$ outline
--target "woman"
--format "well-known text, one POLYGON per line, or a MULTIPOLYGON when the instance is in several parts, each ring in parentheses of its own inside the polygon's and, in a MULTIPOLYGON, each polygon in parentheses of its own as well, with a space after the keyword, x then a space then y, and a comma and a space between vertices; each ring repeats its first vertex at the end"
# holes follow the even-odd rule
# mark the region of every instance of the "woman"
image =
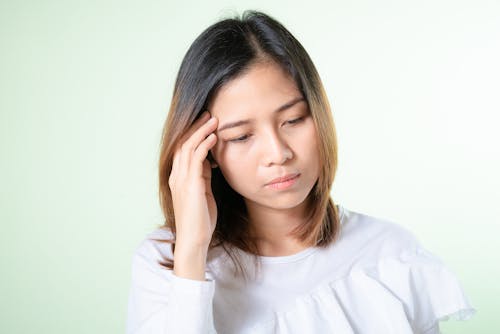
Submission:
POLYGON ((134 254, 127 324, 127 333, 439 333, 439 321, 451 316, 467 320, 474 312, 455 277, 439 259, 424 249, 410 232, 396 224, 349 210, 333 203, 330 193, 337 166, 337 148, 335 130, 330 108, 319 76, 310 58, 299 42, 279 23, 262 12, 245 12, 241 19, 227 19, 210 26, 192 44, 180 67, 169 114, 164 129, 159 169, 160 199, 166 220, 141 243, 134 254))

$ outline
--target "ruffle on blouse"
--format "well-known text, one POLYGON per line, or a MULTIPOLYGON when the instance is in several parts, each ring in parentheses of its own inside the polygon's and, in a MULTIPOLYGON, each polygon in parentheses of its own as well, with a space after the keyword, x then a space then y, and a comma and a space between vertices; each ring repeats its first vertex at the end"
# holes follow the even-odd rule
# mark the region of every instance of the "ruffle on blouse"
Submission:
POLYGON ((292 306, 283 312, 274 312, 271 319, 252 328, 248 333, 305 333, 323 333, 326 328, 335 328, 335 333, 340 334, 378 333, 389 334, 439 333, 438 320, 448 320, 451 316, 457 320, 468 320, 476 311, 470 305, 461 287, 454 274, 448 270, 438 258, 420 246, 410 251, 405 251, 398 256, 381 259, 371 265, 351 269, 346 277, 321 285, 308 295, 298 298, 292 306))

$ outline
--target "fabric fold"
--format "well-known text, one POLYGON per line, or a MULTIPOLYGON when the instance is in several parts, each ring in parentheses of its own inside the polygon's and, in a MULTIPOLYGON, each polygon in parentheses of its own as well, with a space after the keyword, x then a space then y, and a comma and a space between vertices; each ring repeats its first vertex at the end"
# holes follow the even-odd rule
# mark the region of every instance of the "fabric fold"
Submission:
POLYGON ((344 334, 359 333, 412 334, 418 333, 435 334, 439 333, 439 321, 444 321, 452 317, 458 320, 468 320, 476 311, 470 305, 455 275, 434 255, 419 246, 411 250, 406 250, 398 256, 384 258, 363 268, 353 267, 346 277, 319 286, 310 293, 297 298, 287 310, 273 313, 269 320, 256 326, 249 332, 268 333, 301 333, 294 325, 298 322, 305 324, 303 328, 314 329, 318 324, 322 328, 336 328, 336 333, 344 334), (362 323, 357 319, 364 319, 362 323))

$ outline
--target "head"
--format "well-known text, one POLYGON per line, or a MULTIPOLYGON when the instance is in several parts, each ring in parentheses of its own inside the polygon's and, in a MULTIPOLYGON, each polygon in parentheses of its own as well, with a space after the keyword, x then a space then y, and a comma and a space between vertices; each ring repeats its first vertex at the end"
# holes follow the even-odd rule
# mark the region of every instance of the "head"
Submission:
POLYGON ((247 10, 240 18, 222 20, 207 28, 191 45, 182 62, 175 84, 171 107, 164 127, 159 170, 160 202, 166 218, 165 224, 175 232, 174 214, 168 182, 175 148, 185 131, 206 110, 219 119, 216 144, 208 155, 215 167, 212 171, 212 189, 218 206, 218 217, 212 245, 229 244, 254 253, 249 234, 248 206, 255 205, 286 209, 302 205, 307 213, 303 224, 295 228, 292 234, 301 241, 318 246, 326 246, 337 237, 339 226, 338 213, 330 197, 330 192, 337 166, 337 145, 334 125, 329 104, 319 76, 309 56, 300 43, 279 22, 262 13, 247 10), (288 174, 301 174, 295 183, 283 194, 266 185, 273 179, 288 174), (225 128, 228 123, 247 121, 244 125, 225 128))
POLYGON ((287 210, 289 215, 298 216, 299 220, 305 217, 304 213, 311 213, 308 208, 311 190, 319 179, 320 169, 320 162, 318 145, 319 140, 314 122, 306 100, 296 82, 282 66, 271 59, 257 59, 241 73, 219 89, 208 104, 208 111, 219 120, 217 135, 218 140, 211 154, 226 182, 243 198, 250 218, 256 209, 287 210), (272 180, 287 175, 297 175, 296 180, 285 189, 270 185, 272 180))

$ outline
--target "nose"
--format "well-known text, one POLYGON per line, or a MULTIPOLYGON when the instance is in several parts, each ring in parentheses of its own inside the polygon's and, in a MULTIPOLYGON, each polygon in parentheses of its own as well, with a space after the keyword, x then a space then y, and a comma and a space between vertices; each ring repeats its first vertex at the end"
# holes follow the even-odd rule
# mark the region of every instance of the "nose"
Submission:
POLYGON ((265 166, 270 166, 274 164, 280 165, 285 163, 289 159, 293 157, 292 151, 284 139, 278 134, 274 131, 270 131, 269 135, 263 143, 264 157, 263 161, 265 166))

